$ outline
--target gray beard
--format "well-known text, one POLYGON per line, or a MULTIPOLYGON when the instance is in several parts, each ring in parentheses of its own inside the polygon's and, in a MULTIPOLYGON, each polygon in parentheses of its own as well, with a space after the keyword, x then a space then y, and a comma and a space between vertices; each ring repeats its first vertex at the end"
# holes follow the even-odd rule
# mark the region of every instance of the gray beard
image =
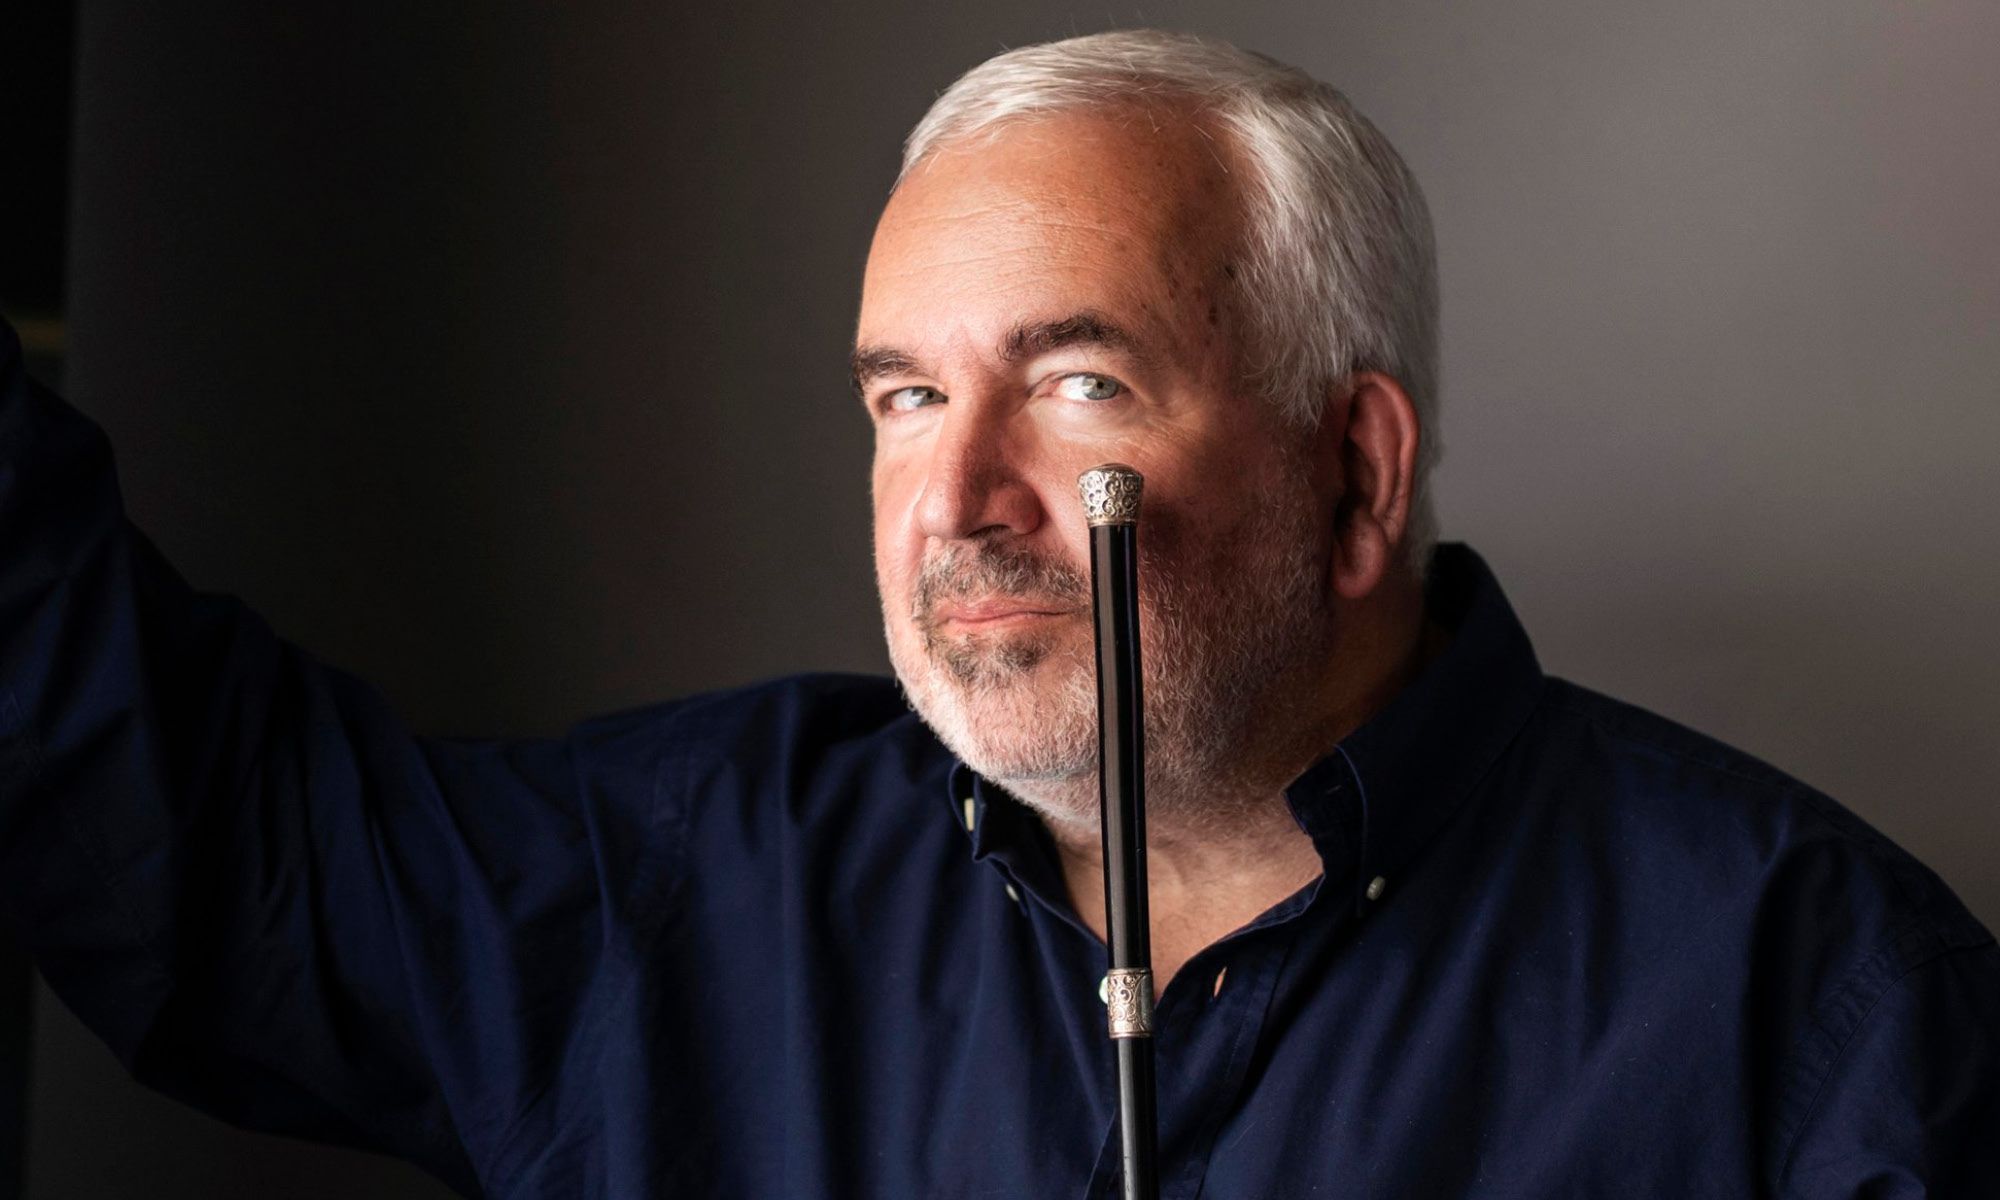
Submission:
POLYGON ((1021 634, 1010 637, 968 636, 950 639, 940 631, 935 616, 938 605, 947 600, 999 595, 1033 600, 1057 609, 1086 610, 1091 600, 1089 579, 1066 564, 1041 558, 1018 548, 1002 549, 980 542, 971 549, 954 544, 926 563, 919 577, 910 617, 923 638, 925 656, 940 664, 962 690, 984 694, 1012 685, 1046 660, 1054 648, 1048 635, 1021 634))
MULTIPOLYGON (((1198 572, 1151 552, 1141 534, 1141 630, 1149 821, 1189 829, 1230 822, 1249 799, 1230 783, 1251 765, 1299 680, 1320 667, 1330 638, 1324 564, 1317 560, 1315 525, 1301 485, 1249 507, 1252 515, 1218 542, 1238 551, 1198 572)), ((921 636, 916 655, 901 654, 890 637, 891 660, 914 709, 959 758, 1057 825, 1090 831, 1097 823, 1097 726, 1095 666, 1088 630, 1088 577, 1070 566, 1013 548, 966 542, 946 547, 923 565, 908 619, 921 636), (997 636, 946 637, 932 618, 939 600, 994 594, 1018 596, 1083 613, 1064 629, 997 636)))

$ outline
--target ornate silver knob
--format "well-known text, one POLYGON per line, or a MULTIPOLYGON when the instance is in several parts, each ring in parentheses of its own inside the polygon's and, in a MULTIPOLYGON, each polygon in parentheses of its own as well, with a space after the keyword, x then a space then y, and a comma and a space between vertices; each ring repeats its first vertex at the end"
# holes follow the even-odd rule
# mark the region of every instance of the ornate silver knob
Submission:
POLYGON ((1133 468, 1119 463, 1107 463, 1083 472, 1077 479, 1088 525, 1094 526, 1136 523, 1143 490, 1143 476, 1133 468))

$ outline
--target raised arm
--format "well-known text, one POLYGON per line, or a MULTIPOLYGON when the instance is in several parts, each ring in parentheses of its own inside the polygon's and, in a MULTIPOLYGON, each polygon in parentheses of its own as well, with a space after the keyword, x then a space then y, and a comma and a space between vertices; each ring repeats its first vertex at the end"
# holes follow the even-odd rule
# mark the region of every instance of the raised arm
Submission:
POLYGON ((78 412, 25 376, 13 331, 0 327, 0 903, 55 989, 142 1080, 241 1124, 382 1150, 414 1160, 468 1193, 480 1190, 479 1165, 553 1070, 606 957, 602 904, 642 868, 644 815, 618 806, 650 789, 594 787, 588 736, 526 744, 413 738, 374 691, 284 642, 235 598, 194 593, 124 516, 105 435, 78 412))

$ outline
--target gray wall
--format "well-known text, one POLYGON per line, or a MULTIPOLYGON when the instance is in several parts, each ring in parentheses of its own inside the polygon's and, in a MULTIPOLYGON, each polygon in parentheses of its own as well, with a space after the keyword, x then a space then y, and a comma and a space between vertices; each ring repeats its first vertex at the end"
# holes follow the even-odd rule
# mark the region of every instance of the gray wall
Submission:
MULTIPOLYGON (((594 711, 787 670, 881 666, 866 540, 867 431, 841 376, 860 264, 902 131, 956 72, 999 48, 1119 23, 1198 28, 1274 52, 1344 86, 1401 146, 1428 187, 1440 231, 1447 314, 1444 523, 1491 558, 1554 671, 1644 703, 1755 751, 1841 798, 1940 869, 1990 924, 2000 924, 2000 476, 1988 465, 2000 435, 2000 88, 1990 64, 2000 10, 1983 3, 1650 4, 1192 3, 1073 7, 1022 0, 988 16, 910 2, 840 7, 587 5, 550 17, 526 5, 220 1, 171 14, 128 0, 83 3, 69 390, 113 432, 133 512, 197 585, 240 593, 307 647, 378 682, 420 726, 439 732, 547 732, 594 711)), ((406 1168, 223 1130, 123 1084, 105 1054, 45 997, 34 1096, 29 1196, 377 1196, 429 1194, 406 1168)))

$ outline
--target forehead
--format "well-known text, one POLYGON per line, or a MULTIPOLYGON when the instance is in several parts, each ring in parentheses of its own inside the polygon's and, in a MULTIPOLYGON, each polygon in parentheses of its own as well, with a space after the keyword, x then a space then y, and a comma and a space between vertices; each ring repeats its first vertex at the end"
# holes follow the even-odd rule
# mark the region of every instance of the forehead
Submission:
POLYGON ((1155 108, 1102 115, 1067 114, 1034 119, 939 149, 912 171, 891 199, 877 228, 864 281, 859 339, 864 343, 990 336, 1003 327, 1084 309, 1116 313, 1127 323, 1171 329, 1197 310, 1209 308, 1238 240, 1237 176, 1224 142, 1176 110, 1155 108))

